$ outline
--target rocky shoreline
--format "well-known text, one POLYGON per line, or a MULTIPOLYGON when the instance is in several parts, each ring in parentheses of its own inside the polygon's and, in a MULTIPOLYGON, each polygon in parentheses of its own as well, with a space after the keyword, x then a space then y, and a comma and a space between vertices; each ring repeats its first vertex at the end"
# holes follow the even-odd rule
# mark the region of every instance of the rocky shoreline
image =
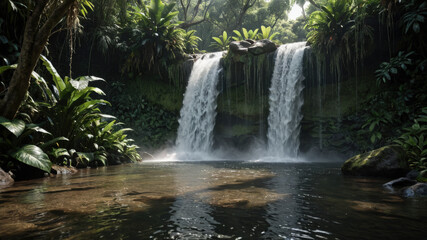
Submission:
POLYGON ((357 155, 345 161, 341 168, 343 175, 358 176, 374 177, 397 178, 382 185, 387 189, 393 193, 398 194, 404 197, 410 197, 427 196, 427 170, 422 171, 420 172, 416 170, 411 170, 408 165, 405 152, 399 146, 391 145, 392 146, 387 146, 365 153, 357 155))

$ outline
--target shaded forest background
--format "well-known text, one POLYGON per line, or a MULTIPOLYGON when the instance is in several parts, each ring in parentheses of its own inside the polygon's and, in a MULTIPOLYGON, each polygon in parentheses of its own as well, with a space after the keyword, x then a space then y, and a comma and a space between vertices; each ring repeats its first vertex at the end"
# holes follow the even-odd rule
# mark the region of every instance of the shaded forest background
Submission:
MULTIPOLYGON (((93 166, 140 159, 136 145, 146 150, 173 144, 184 86, 180 80, 185 73, 182 63, 204 52, 227 50, 231 41, 250 39, 255 40, 268 39, 278 44, 307 40, 317 64, 331 83, 350 82, 354 85, 365 83, 374 90, 367 95, 359 95, 356 87, 354 91, 360 108, 350 113, 314 120, 322 122, 325 146, 337 151, 362 152, 393 143, 401 145, 411 155, 409 161, 414 168, 425 169, 427 164, 426 110, 426 31, 427 3, 420 0, 396 1, 392 0, 346 1, 333 0, 307 1, 271 0, 226 0, 130 1, 119 0, 63 1, 69 4, 48 33, 48 43, 37 46, 45 57, 39 62, 39 56, 31 56, 36 64, 31 80, 24 89, 22 100, 11 100, 14 79, 22 66, 13 65, 25 56, 25 34, 29 34, 28 23, 40 7, 40 22, 33 27, 41 27, 43 22, 52 18, 54 9, 61 4, 50 1, 9 0, 1 2, 0 19, 0 59, 2 111, 2 168, 9 170, 24 168, 25 164, 48 171, 52 163, 68 165, 93 166), (295 4, 301 8, 303 15, 295 20, 288 20, 287 13, 295 4), (42 162, 23 157, 23 153, 41 157, 42 162), (17 105, 13 114, 6 114, 4 110, 12 105, 17 105), (127 134, 136 139, 137 144, 130 143, 127 134), (134 129, 129 131, 120 122, 134 129)), ((318 131, 315 125, 310 131, 318 131)))

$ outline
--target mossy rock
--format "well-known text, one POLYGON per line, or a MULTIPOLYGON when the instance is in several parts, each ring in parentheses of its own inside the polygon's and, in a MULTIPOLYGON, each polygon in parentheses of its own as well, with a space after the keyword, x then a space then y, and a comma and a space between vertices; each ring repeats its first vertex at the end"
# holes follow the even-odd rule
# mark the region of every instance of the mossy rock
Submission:
POLYGON ((357 155, 347 160, 343 165, 341 169, 344 175, 350 175, 363 176, 384 177, 388 177, 392 178, 404 176, 410 170, 406 160, 406 155, 404 151, 401 147, 397 146, 386 146, 381 148, 365 153, 357 155))

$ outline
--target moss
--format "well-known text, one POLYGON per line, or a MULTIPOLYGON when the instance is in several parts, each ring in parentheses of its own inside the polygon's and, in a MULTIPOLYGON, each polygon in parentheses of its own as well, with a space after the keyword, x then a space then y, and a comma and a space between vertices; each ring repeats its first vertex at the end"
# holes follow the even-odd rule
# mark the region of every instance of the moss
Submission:
POLYGON ((358 107, 363 100, 371 97, 377 93, 379 89, 376 84, 375 76, 371 75, 364 75, 357 78, 353 77, 340 82, 340 110, 339 112, 337 101, 338 101, 338 97, 337 93, 338 87, 337 83, 331 83, 321 86, 320 92, 317 86, 311 86, 305 90, 304 104, 302 110, 304 117, 309 119, 320 118, 331 118, 338 117, 338 113, 340 112, 341 116, 346 116, 360 110, 358 107), (319 111, 319 94, 321 91, 321 111, 319 111), (357 88, 357 94, 355 93, 357 88))
POLYGON ((227 92, 221 94, 218 98, 218 112, 226 113, 230 115, 245 119, 252 118, 257 118, 261 115, 267 116, 268 112, 268 97, 264 95, 255 95, 248 93, 244 86, 239 86, 227 90, 227 92))
POLYGON ((257 127, 252 126, 240 125, 233 125, 231 129, 231 135, 234 136, 239 136, 243 135, 250 134, 257 130, 257 127))
POLYGON ((341 169, 344 174, 352 175, 371 176, 394 177, 399 177, 405 174, 409 169, 408 164, 407 164, 404 151, 398 146, 386 146, 381 148, 365 153, 357 155, 347 160, 343 165, 341 169))

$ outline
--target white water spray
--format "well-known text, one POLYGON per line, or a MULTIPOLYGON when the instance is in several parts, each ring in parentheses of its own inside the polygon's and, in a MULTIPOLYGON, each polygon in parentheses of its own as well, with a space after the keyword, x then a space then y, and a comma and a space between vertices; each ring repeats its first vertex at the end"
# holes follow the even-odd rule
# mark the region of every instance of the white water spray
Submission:
POLYGON ((302 118, 300 111, 303 104, 303 97, 301 93, 304 87, 302 70, 303 66, 303 58, 306 42, 299 42, 290 44, 283 45, 278 48, 270 90, 270 95, 269 99, 270 111, 268 119, 268 123, 269 127, 267 136, 268 138, 268 149, 269 155, 276 157, 296 158, 298 155, 299 144, 300 122, 302 118))
POLYGON ((222 52, 218 52, 205 55, 200 59, 195 62, 191 72, 187 88, 184 97, 183 106, 180 112, 181 117, 179 120, 179 125, 176 143, 178 151, 187 152, 209 152, 213 144, 213 130, 215 125, 216 109, 216 99, 218 95, 217 85, 218 81, 218 77, 220 70, 220 60, 223 54, 222 52))

